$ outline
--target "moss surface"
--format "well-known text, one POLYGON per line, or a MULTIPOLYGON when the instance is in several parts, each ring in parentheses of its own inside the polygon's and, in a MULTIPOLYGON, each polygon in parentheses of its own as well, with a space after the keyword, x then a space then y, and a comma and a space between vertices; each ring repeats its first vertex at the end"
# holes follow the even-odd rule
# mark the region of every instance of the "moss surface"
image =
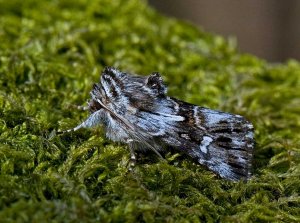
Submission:
POLYGON ((137 0, 121 0, 37 1, 0 0, 0 216, 1 222, 41 222, 45 221, 66 222, 197 222, 201 221, 242 222, 300 222, 300 64, 292 60, 284 64, 270 64, 253 56, 237 53, 234 41, 206 33, 191 25, 161 16, 145 3, 137 0), (167 153, 165 162, 159 161, 154 154, 142 155, 134 172, 128 173, 126 165, 130 154, 124 146, 112 143, 104 138, 101 129, 82 130, 75 133, 54 136, 54 130, 72 128, 89 114, 76 110, 72 105, 83 105, 88 98, 92 83, 98 82, 100 71, 107 65, 135 73, 147 74, 153 71, 160 71, 169 87, 169 94, 192 103, 243 115, 253 122, 256 128, 255 175, 249 182, 232 183, 217 177, 203 167, 179 155, 167 153))

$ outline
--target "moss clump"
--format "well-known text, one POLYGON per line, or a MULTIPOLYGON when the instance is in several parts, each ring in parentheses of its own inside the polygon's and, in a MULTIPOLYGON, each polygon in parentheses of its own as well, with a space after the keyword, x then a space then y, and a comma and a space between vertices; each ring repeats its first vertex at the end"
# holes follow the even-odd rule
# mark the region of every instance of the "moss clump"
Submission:
POLYGON ((0 0, 0 192, 0 218, 2 222, 41 222, 45 221, 66 222, 196 222, 204 221, 213 222, 300 222, 300 216, 300 63, 291 60, 284 64, 270 64, 253 56, 237 53, 234 42, 202 31, 191 25, 161 16, 143 2, 137 0, 53 1, 16 0, 4 1, 0 0), (256 128, 255 176, 248 182, 232 183, 218 178, 211 172, 187 159, 174 154, 166 154, 167 163, 159 161, 153 154, 143 155, 133 173, 128 173, 126 165, 130 154, 123 146, 111 143, 104 138, 101 129, 79 131, 75 133, 51 137, 53 130, 73 127, 88 115, 73 109, 71 105, 84 104, 93 83, 98 81, 100 71, 107 65, 115 66, 122 70, 143 74, 158 71, 162 73, 169 87, 169 94, 189 102, 243 115, 253 122, 256 128))

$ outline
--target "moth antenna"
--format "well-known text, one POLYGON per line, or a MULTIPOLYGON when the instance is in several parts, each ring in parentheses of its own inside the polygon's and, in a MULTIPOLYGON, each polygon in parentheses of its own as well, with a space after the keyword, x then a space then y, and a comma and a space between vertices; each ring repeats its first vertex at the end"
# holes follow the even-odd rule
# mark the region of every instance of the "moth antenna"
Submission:
MULTIPOLYGON (((153 151, 160 159, 164 160, 164 159, 160 153, 159 153, 157 148, 155 148, 155 146, 148 143, 148 139, 144 136, 142 134, 138 134, 132 133, 132 131, 130 129, 126 129, 124 126, 129 127, 124 123, 126 125, 120 127, 123 128, 123 129, 128 131, 128 133, 128 135, 133 139, 126 140, 129 142, 131 142, 136 141, 145 145, 153 151)), ((139 132, 143 133, 147 135, 149 135, 149 134, 141 129, 139 129, 133 128, 134 132, 139 132)))
POLYGON ((163 156, 159 153, 157 148, 154 148, 156 147, 147 142, 147 139, 141 136, 136 136, 139 140, 139 141, 148 146, 148 148, 150 148, 160 159, 164 160, 163 156))
POLYGON ((87 106, 83 106, 79 105, 75 107, 79 110, 86 111, 90 110, 89 109, 89 107, 87 106))
POLYGON ((76 105, 72 104, 68 104, 67 107, 70 108, 71 108, 83 111, 89 110, 89 107, 88 106, 76 105))
POLYGON ((66 130, 61 131, 57 131, 58 134, 63 134, 71 132, 74 132, 82 128, 85 128, 83 126, 84 122, 74 128, 66 130))

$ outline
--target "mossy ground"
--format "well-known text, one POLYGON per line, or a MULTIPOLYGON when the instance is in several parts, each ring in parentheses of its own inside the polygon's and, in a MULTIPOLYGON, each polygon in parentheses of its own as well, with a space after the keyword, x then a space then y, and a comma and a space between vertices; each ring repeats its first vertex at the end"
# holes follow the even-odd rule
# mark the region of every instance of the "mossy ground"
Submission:
POLYGON ((234 42, 202 31, 192 25, 161 16, 145 3, 137 0, 124 0, 34 1, 0 0, 0 176, 0 222, 189 222, 300 222, 300 64, 292 60, 282 64, 270 64, 253 56, 238 53, 234 42), (254 164, 254 177, 248 182, 233 183, 219 178, 203 167, 177 154, 166 154, 167 163, 159 161, 154 154, 142 155, 134 172, 128 173, 126 164, 130 153, 125 147, 106 140, 101 129, 83 130, 70 134, 54 135, 54 130, 72 128, 89 114, 76 110, 72 105, 83 105, 88 98, 92 83, 97 82, 103 66, 115 66, 122 70, 140 74, 148 74, 154 71, 160 71, 169 87, 169 94, 192 103, 243 115, 253 122, 257 141, 254 164))

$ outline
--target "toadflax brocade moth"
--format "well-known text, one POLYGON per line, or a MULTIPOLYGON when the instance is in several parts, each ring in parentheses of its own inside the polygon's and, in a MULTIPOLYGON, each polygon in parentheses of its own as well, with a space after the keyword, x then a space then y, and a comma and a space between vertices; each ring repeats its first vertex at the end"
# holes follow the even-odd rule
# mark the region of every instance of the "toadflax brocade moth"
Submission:
POLYGON ((91 114, 86 120, 73 129, 68 130, 65 132, 75 131, 81 128, 86 128, 96 126, 102 124, 105 129, 106 135, 110 140, 126 143, 130 149, 131 155, 131 159, 135 161, 135 155, 134 151, 148 149, 152 150, 160 156, 159 152, 168 147, 180 151, 197 160, 200 164, 204 165, 222 177, 231 180, 236 181, 241 179, 246 180, 250 178, 251 174, 252 159, 254 147, 254 140, 253 125, 247 121, 242 116, 209 109, 184 102, 166 95, 167 89, 159 73, 153 73, 145 77, 128 74, 111 67, 106 67, 102 73, 99 83, 94 84, 91 93, 91 98, 88 102, 87 108, 91 114))

